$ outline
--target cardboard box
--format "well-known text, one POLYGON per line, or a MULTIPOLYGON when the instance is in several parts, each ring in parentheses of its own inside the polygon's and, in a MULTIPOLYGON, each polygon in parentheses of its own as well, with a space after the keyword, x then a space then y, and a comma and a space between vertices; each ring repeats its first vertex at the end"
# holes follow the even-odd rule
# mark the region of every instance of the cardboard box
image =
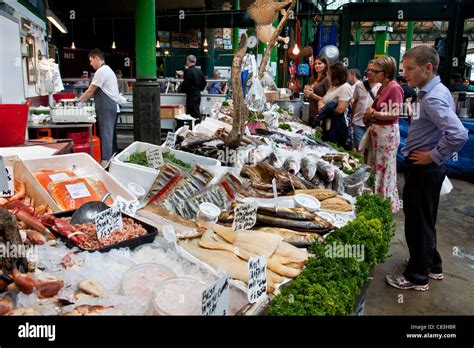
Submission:
POLYGON ((182 114, 185 114, 185 109, 184 105, 180 104, 165 104, 160 106, 160 117, 163 119, 173 119, 178 116, 182 114))
POLYGON ((267 103, 271 103, 275 101, 275 100, 279 100, 280 96, 280 95, 279 91, 267 91, 266 93, 265 91, 266 101, 267 103))

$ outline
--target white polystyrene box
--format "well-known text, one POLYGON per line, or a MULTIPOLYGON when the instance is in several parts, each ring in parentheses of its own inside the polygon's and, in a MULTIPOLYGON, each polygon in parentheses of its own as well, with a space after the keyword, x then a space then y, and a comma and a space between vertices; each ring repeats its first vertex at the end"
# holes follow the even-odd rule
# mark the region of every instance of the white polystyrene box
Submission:
POLYGON ((88 154, 84 153, 76 153, 74 154, 61 155, 27 160, 22 161, 25 165, 33 174, 42 170, 58 170, 71 169, 75 168, 76 175, 80 177, 97 176, 104 184, 111 194, 114 201, 118 195, 122 197, 126 200, 133 201, 137 198, 131 193, 118 181, 100 165, 88 154))
MULTIPOLYGON (((147 193, 150 190, 160 171, 147 167, 130 163, 125 163, 126 156, 138 152, 142 152, 154 147, 158 147, 157 145, 140 142, 134 142, 113 159, 111 162, 109 171, 119 182, 126 187, 131 182, 139 184, 144 188, 147 193)), ((192 165, 216 166, 220 166, 220 162, 217 160, 204 157, 181 151, 167 148, 162 145, 162 151, 164 152, 171 151, 176 158, 192 165)))

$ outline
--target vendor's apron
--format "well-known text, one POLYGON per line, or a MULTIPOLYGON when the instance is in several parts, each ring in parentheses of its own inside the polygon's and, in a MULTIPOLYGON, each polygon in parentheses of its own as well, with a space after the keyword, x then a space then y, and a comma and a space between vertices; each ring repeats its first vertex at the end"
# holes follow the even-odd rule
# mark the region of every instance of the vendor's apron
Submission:
POLYGON ((94 96, 96 113, 97 115, 97 125, 101 143, 101 154, 102 160, 109 160, 117 146, 116 131, 116 124, 118 115, 117 110, 117 103, 104 93, 101 88, 97 88, 94 96))

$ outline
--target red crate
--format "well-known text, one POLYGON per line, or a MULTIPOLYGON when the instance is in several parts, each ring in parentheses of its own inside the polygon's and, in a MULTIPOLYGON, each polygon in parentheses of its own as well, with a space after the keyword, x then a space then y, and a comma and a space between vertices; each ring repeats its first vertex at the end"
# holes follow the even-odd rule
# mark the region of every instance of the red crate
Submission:
POLYGON ((27 104, 0 104, 0 147, 4 147, 21 145, 25 142, 29 105, 27 104))

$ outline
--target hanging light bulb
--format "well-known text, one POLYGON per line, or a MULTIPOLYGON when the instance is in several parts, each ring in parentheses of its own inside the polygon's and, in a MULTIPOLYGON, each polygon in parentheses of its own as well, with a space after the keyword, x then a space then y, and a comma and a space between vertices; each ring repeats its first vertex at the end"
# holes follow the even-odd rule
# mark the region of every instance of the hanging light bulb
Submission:
POLYGON ((164 53, 167 57, 169 55, 169 51, 167 50, 165 50, 164 53))
POLYGON ((115 20, 113 17, 112 22, 113 34, 113 38, 112 49, 116 49, 115 36, 115 20))
POLYGON ((71 48, 72 49, 76 49, 76 47, 74 41, 72 41, 71 48))
POLYGON ((160 48, 160 43, 158 39, 156 43, 156 48, 160 48))
POLYGON ((204 47, 208 47, 208 42, 206 37, 203 44, 204 47))
POLYGON ((294 46, 292 51, 295 56, 299 55, 300 51, 300 50, 297 43, 295 43, 295 46, 294 46))

